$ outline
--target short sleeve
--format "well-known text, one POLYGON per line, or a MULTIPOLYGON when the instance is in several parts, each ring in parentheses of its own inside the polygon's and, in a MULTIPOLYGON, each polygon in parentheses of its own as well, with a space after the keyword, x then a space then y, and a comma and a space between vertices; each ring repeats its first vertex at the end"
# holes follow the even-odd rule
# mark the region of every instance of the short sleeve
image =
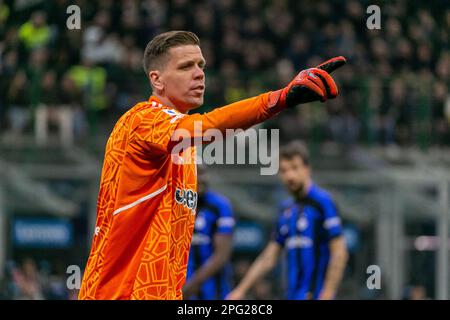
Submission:
POLYGON ((323 210, 324 218, 323 226, 328 240, 338 236, 342 235, 342 223, 336 206, 331 197, 326 197, 321 201, 323 210))
POLYGON ((226 200, 222 200, 218 206, 219 212, 219 216, 218 216, 216 224, 217 224, 217 230, 216 228, 217 233, 226 234, 230 234, 233 232, 235 224, 235 220, 232 209, 231 205, 228 200, 227 202, 226 200))

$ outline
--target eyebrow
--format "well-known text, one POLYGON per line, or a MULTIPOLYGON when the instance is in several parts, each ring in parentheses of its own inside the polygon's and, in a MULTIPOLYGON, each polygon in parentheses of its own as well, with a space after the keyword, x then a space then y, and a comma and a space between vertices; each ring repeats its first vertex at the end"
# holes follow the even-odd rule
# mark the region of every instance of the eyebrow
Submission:
MULTIPOLYGON (((189 66, 197 63, 197 61, 193 60, 185 60, 187 61, 182 61, 182 62, 178 64, 178 68, 179 67, 189 66)), ((204 67, 206 64, 206 63, 205 59, 202 58, 199 63, 199 64, 201 64, 199 65, 204 67)))

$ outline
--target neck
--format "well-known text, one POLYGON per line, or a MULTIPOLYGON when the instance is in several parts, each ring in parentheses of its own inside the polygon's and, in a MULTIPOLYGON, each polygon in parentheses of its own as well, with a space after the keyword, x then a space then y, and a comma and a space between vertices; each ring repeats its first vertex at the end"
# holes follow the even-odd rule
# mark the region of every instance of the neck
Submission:
POLYGON ((153 97, 154 96, 163 104, 168 107, 170 107, 177 110, 178 111, 182 113, 186 113, 186 111, 182 110, 178 107, 175 104, 170 98, 161 95, 156 93, 153 93, 153 97))
POLYGON ((304 198, 309 192, 311 188, 312 184, 312 180, 310 179, 309 179, 305 182, 304 186, 297 196, 300 198, 304 198))

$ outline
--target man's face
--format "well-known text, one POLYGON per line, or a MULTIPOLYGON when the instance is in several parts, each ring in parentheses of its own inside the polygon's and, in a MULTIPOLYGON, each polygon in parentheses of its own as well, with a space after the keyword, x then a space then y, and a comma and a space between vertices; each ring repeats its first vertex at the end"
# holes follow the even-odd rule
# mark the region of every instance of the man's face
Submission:
POLYGON ((288 189, 290 193, 297 195, 303 192, 306 184, 310 178, 310 167, 304 164, 304 163, 300 156, 295 156, 291 158, 284 158, 280 160, 280 177, 283 183, 288 189))
POLYGON ((205 85, 205 76, 204 72, 205 60, 202 54, 200 47, 195 45, 184 45, 170 48, 168 53, 169 57, 165 66, 160 72, 160 79, 163 86, 163 95, 169 99, 182 113, 186 112, 203 104, 205 85))

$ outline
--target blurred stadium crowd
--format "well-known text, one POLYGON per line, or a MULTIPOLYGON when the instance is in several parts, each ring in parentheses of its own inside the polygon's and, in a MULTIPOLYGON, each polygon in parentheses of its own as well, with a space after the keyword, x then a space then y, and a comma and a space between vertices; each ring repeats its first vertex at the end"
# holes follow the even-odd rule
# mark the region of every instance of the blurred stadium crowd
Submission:
MULTIPOLYGON (((25 257, 20 261, 9 261, 6 272, 6 276, 0 279, 0 300, 77 300, 78 294, 78 290, 74 289, 69 289, 66 283, 68 277, 65 264, 59 263, 51 263, 45 260, 35 260, 29 257, 25 257)), ((284 294, 281 287, 267 276, 256 283, 254 287, 248 292, 248 299, 255 300, 261 300, 284 299, 284 294)), ((426 289, 423 285, 419 284, 404 286, 402 294, 401 300, 425 300, 429 299, 426 289)), ((238 283, 243 277, 250 267, 251 260, 242 258, 234 261, 233 266, 234 274, 233 279, 233 283, 238 283)), ((275 270, 277 277, 280 277, 280 270, 275 270)), ((374 299, 370 295, 362 296, 362 298, 366 298, 374 299)), ((383 296, 379 296, 378 299, 383 299, 383 296)))
MULTIPOLYGON (((74 289, 68 289, 66 283, 68 276, 66 272, 66 266, 63 262, 53 263, 44 259, 34 259, 30 257, 25 257, 16 261, 12 260, 8 262, 5 278, 0 279, 0 300, 8 299, 19 300, 77 300, 78 294, 78 290, 74 289)), ((275 288, 272 281, 268 279, 261 279, 250 292, 249 298, 257 300, 272 299, 283 296, 283 292, 279 292, 280 288, 275 288)), ((234 273, 234 283, 240 281, 250 266, 250 260, 241 258, 235 261, 233 265, 234 273)))
POLYGON ((42 300, 46 299, 53 300, 76 300, 77 296, 77 291, 68 289, 66 285, 66 267, 62 264, 52 264, 44 260, 37 262, 30 257, 26 257, 19 263, 14 261, 10 261, 7 266, 6 275, 0 282, 0 299, 29 300, 42 300))
MULTIPOLYGON (((63 144, 87 145, 97 138, 102 146, 116 119, 130 107, 150 96, 150 88, 142 67, 142 54, 147 43, 155 34, 172 29, 187 29, 195 32, 201 39, 203 53, 207 61, 207 86, 204 105, 200 112, 283 86, 300 70, 337 55, 345 55, 350 63, 337 74, 341 92, 338 99, 328 102, 325 109, 307 105, 284 113, 269 122, 267 126, 280 129, 283 139, 303 138, 312 143, 330 141, 343 145, 444 147, 450 144, 450 9, 446 1, 410 1, 402 0, 381 2, 381 30, 369 30, 366 26, 368 1, 284 0, 273 1, 257 0, 240 1, 234 0, 197 1, 180 0, 68 1, 24 1, 0 0, 0 140, 15 144, 28 136, 43 144, 49 141, 49 133, 57 128, 63 144), (81 9, 81 30, 68 30, 66 7, 76 3, 81 9)), ((58 268, 26 258, 23 263, 9 263, 5 278, 0 280, 0 298, 31 299, 75 299, 76 292, 67 292, 65 266, 58 268)), ((251 295, 256 299, 277 298, 272 282, 261 281, 251 295)), ((236 278, 240 278, 248 267, 248 261, 239 261, 235 266, 236 278)), ((409 288, 412 295, 422 297, 426 294, 419 288, 409 288)))
POLYGON ((329 140, 346 144, 355 143, 413 145, 443 145, 449 142, 450 108, 448 98, 450 59, 449 49, 450 9, 445 10, 445 1, 420 2, 414 1, 390 1, 382 4, 381 30, 369 30, 366 26, 368 1, 269 1, 255 0, 245 1, 225 0, 192 2, 185 0, 162 1, 158 0, 136 1, 75 1, 81 9, 81 30, 68 30, 66 9, 72 2, 64 0, 52 1, 0 1, 0 93, 1 132, 16 135, 25 131, 34 132, 39 142, 46 142, 48 122, 59 125, 63 142, 70 143, 74 138, 81 138, 104 124, 107 132, 116 118, 128 108, 151 95, 141 64, 142 54, 146 44, 156 33, 171 29, 189 29, 199 34, 207 64, 207 85, 205 105, 201 111, 285 85, 298 70, 335 55, 345 55, 351 62, 340 75, 341 97, 327 104, 327 109, 304 107, 279 116, 271 125, 280 129, 286 138, 301 137, 319 141, 329 140))

